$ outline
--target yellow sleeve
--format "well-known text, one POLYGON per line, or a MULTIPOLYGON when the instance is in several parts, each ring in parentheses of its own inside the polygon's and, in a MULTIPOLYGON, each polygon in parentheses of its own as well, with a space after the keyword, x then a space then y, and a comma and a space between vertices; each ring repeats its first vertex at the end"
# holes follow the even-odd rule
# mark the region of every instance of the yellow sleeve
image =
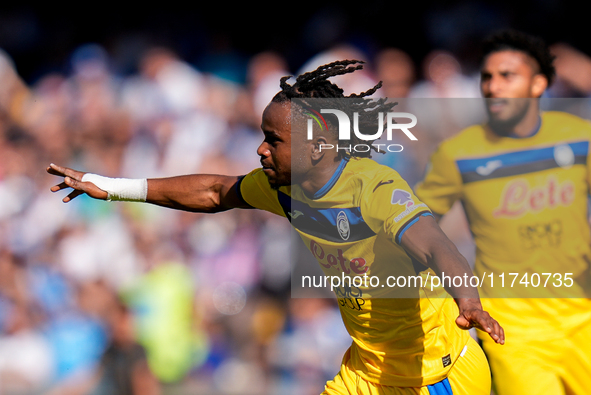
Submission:
POLYGON ((376 233, 382 230, 388 235, 392 241, 399 243, 403 233, 415 222, 423 215, 432 215, 428 207, 415 196, 407 183, 393 170, 387 173, 382 173, 377 177, 368 185, 364 189, 361 202, 361 213, 363 218, 370 228, 376 233))
POLYGON ((587 132, 586 134, 588 139, 587 154, 587 178, 586 178, 588 190, 587 191, 588 195, 591 196, 591 121, 587 120, 585 120, 585 128, 587 132))
POLYGON ((254 170, 243 177, 239 182, 238 191, 240 196, 246 203, 255 208, 267 211, 285 217, 286 215, 278 199, 278 191, 271 188, 267 178, 261 168, 254 170))
POLYGON ((437 214, 442 215, 449 211, 456 200, 460 199, 462 195, 462 189, 463 183, 455 162, 451 156, 447 154, 444 146, 440 145, 437 150, 433 153, 427 166, 427 170, 425 178, 415 188, 415 193, 423 202, 427 204, 432 211, 437 214))

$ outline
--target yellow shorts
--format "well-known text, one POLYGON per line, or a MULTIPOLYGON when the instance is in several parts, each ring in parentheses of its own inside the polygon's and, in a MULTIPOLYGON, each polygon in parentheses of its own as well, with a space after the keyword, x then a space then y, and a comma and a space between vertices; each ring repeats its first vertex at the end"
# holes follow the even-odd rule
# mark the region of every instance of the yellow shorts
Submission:
POLYGON ((386 386, 364 380, 343 364, 340 371, 335 378, 327 383, 323 395, 346 395, 350 394, 371 395, 490 395, 491 387, 490 370, 485 356, 481 348, 471 337, 464 352, 455 363, 446 379, 436 384, 423 387, 398 387, 386 386))
POLYGON ((496 344, 486 336, 481 337, 484 350, 491 366, 494 391, 496 395, 511 395, 524 394, 547 395, 587 395, 591 393, 591 322, 568 333, 558 333, 550 338, 546 337, 542 338, 533 334, 520 336, 512 332, 510 325, 503 324, 507 341, 501 346, 496 344))

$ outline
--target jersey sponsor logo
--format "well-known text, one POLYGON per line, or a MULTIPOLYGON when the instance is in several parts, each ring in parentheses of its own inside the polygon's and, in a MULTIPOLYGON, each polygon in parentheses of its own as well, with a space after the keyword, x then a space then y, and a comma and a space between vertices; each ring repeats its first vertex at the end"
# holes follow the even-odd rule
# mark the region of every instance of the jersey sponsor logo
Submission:
POLYGON ((392 194, 391 200, 391 204, 395 204, 402 205, 408 207, 412 206, 414 203, 412 199, 412 195, 407 191, 399 189, 395 189, 392 194))
POLYGON ((302 212, 298 210, 293 210, 293 212, 288 212, 289 216, 293 219, 297 218, 304 215, 303 212, 302 212))
POLYGON ((340 211, 337 215, 336 224, 337 222, 337 227, 339 234, 343 240, 348 240, 350 233, 350 226, 349 221, 345 212, 344 211, 340 211))
MULTIPOLYGON (((309 248, 311 252, 321 266, 326 269, 333 269, 345 275, 362 275, 367 273, 369 269, 369 264, 363 257, 357 257, 350 260, 344 257, 344 251, 339 248, 336 251, 327 249, 326 251, 320 244, 313 240, 310 240, 309 248)), ((345 285, 337 287, 334 290, 341 306, 360 311, 365 303, 362 290, 358 287, 345 285)))
POLYGON ((338 271, 341 271, 346 274, 354 273, 355 274, 365 274, 369 269, 367 262, 364 258, 360 257, 354 258, 349 260, 344 257, 344 253, 342 249, 337 249, 336 253, 325 251, 323 247, 312 239, 310 242, 309 248, 313 255, 322 267, 327 269, 334 268, 338 271))
POLYGON ((521 178, 513 180, 506 185, 501 195, 499 206, 493 212, 493 216, 498 217, 518 217, 529 212, 538 212, 547 208, 554 208, 560 206, 568 206, 573 203, 575 196, 575 186, 573 182, 569 180, 559 183, 555 177, 548 177, 545 184, 541 186, 531 186, 526 179, 521 178))
POLYGON ((406 208, 404 211, 394 218, 394 220, 396 223, 398 222, 414 211, 422 207, 427 208, 427 204, 421 203, 423 204, 414 205, 414 204, 406 208))
POLYGON ((396 204, 407 207, 406 209, 394 218, 394 222, 398 222, 405 217, 417 209, 423 207, 427 208, 427 204, 420 204, 416 205, 413 200, 411 194, 407 191, 399 189, 395 189, 392 194, 391 204, 396 204))
POLYGON ((493 171, 501 167, 502 167, 503 164, 501 160, 491 160, 493 161, 489 161, 483 166, 478 166, 476 169, 476 173, 477 173, 482 176, 486 176, 490 175, 493 171))
POLYGON ((357 287, 340 287, 335 289, 335 293, 338 300, 340 306, 348 308, 352 310, 362 311, 365 303, 363 296, 363 292, 357 287))
POLYGON ((563 229, 563 222, 559 219, 555 219, 549 222, 540 222, 524 225, 519 227, 518 230, 523 247, 528 250, 540 248, 559 247, 561 244, 563 229))

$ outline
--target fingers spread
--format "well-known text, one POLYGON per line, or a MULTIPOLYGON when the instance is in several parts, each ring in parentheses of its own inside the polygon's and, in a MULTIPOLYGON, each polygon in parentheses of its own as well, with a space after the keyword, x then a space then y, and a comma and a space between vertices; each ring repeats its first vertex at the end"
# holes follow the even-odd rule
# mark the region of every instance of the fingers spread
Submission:
POLYGON ((64 181, 50 188, 53 193, 68 188, 73 188, 74 190, 67 195, 63 200, 63 202, 68 202, 80 195, 85 193, 91 197, 98 199, 107 200, 108 198, 108 193, 90 182, 82 182, 81 180, 85 173, 68 168, 59 166, 52 163, 46 170, 50 174, 62 177, 64 177, 64 181))
POLYGON ((50 188, 50 189, 52 192, 56 192, 58 191, 70 187, 64 182, 61 183, 56 185, 50 188))
POLYGON ((64 170, 66 169, 62 167, 54 164, 53 163, 48 166, 46 170, 49 174, 50 174, 58 176, 65 176, 64 170))
POLYGON ((65 204, 66 203, 72 200, 85 192, 78 190, 74 190, 69 194, 62 200, 65 204))
POLYGON ((66 177, 67 176, 72 178, 76 180, 81 180, 81 179, 84 174, 84 172, 77 171, 69 168, 56 165, 52 163, 47 167, 46 171, 50 174, 58 176, 66 177))

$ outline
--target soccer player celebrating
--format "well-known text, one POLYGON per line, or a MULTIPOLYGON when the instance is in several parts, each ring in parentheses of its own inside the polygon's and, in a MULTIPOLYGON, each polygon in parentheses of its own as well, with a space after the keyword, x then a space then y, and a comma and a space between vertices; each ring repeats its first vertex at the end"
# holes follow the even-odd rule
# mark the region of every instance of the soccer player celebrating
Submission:
MULTIPOLYGON (((281 90, 264 110, 262 124, 264 139, 257 151, 262 167, 244 176, 194 175, 144 180, 112 179, 51 164, 47 172, 64 178, 63 182, 51 188, 53 192, 70 187, 74 189, 62 201, 67 202, 84 193, 96 199, 142 201, 179 210, 213 213, 235 208, 266 210, 289 219, 327 275, 380 273, 384 268, 395 267, 398 273, 461 276, 471 273, 470 266, 440 229, 427 207, 416 198, 407 184, 396 172, 369 159, 367 153, 336 151, 319 148, 338 144, 338 134, 331 120, 309 140, 303 140, 307 128, 298 126, 307 109, 293 99, 328 98, 345 99, 342 89, 327 79, 333 76, 351 73, 363 66, 357 61, 337 61, 300 75, 292 86, 285 77, 280 81, 281 90)), ((447 394, 490 395, 490 372, 484 353, 466 330, 475 327, 487 333, 495 343, 504 344, 504 330, 481 306, 477 290, 468 286, 453 287, 448 284, 446 288, 451 295, 427 295, 425 289, 418 287, 416 297, 399 298, 369 297, 373 290, 362 287, 340 287, 336 289, 342 317, 353 342, 343 359, 340 371, 325 387, 324 394, 447 394)), ((380 84, 366 92, 348 97, 356 104, 376 113, 387 111, 394 105, 383 100, 374 101, 365 98, 379 89, 380 84)))
POLYGON ((495 392, 499 395, 526 394, 588 394, 591 383, 591 303, 584 288, 589 280, 590 235, 587 214, 587 199, 591 177, 589 154, 591 127, 588 121, 563 112, 540 112, 539 99, 554 77, 553 58, 542 40, 517 31, 503 31, 484 41, 480 83, 488 114, 488 123, 469 127, 442 143, 432 156, 425 179, 416 187, 416 194, 437 215, 444 215, 457 199, 462 202, 476 246, 475 275, 494 275, 495 284, 487 282, 481 291, 485 308, 504 324, 508 340, 502 352, 484 337, 480 336, 491 367, 495 392), (500 278, 513 272, 520 273, 517 282, 542 275, 553 278, 545 287, 529 285, 530 295, 519 292, 507 282, 501 283, 500 278), (564 273, 570 273, 570 281, 565 281, 564 273))

